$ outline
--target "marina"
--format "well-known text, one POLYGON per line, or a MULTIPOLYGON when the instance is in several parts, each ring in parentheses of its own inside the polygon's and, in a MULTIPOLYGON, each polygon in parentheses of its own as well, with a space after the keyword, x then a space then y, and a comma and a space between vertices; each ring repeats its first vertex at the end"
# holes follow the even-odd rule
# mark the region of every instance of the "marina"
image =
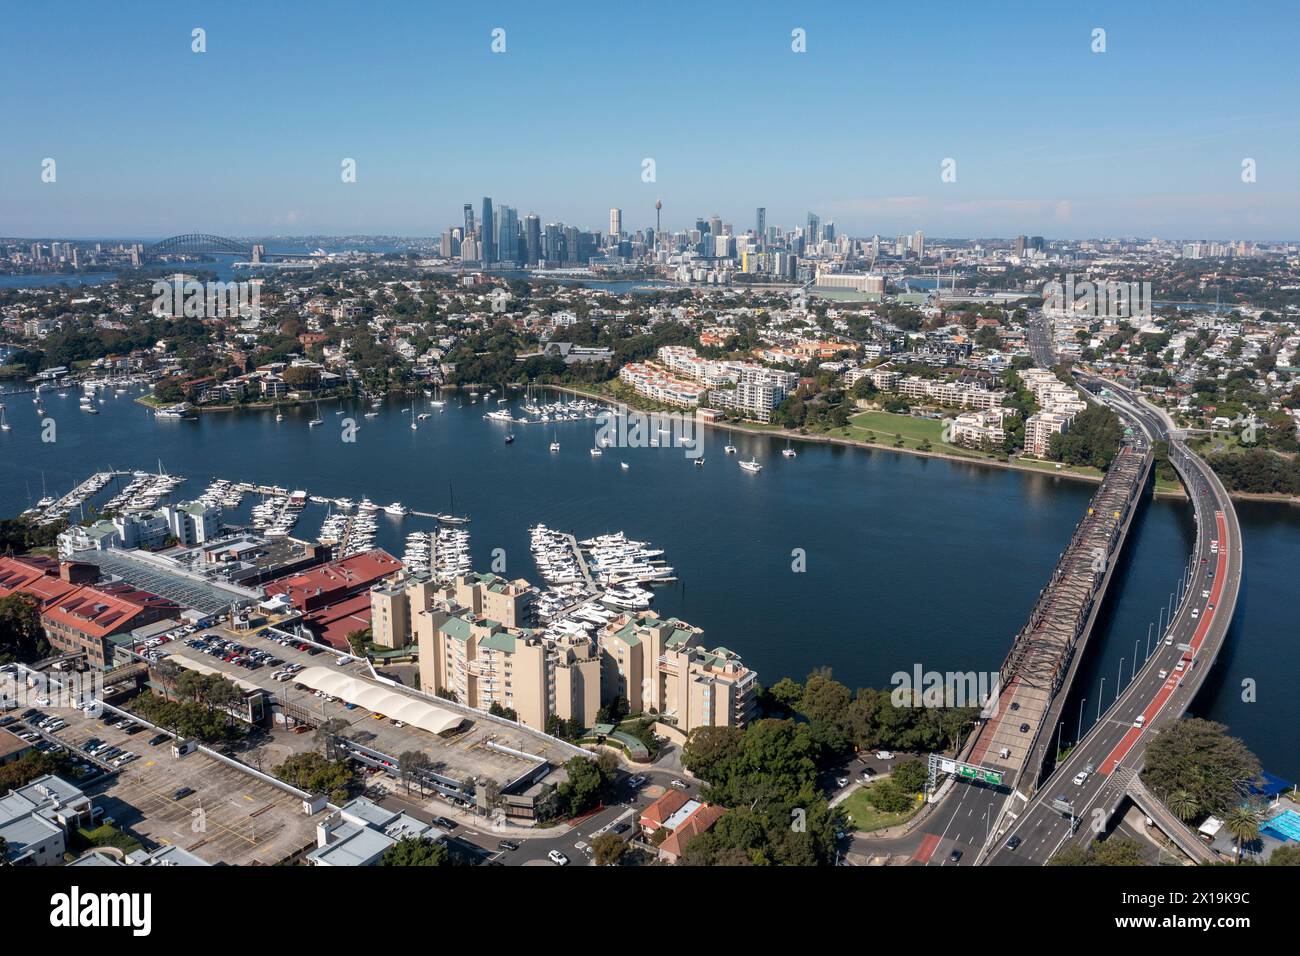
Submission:
MULTIPOLYGON (((99 492, 70 504, 74 518, 83 504, 87 517, 131 482, 145 483, 130 467, 156 475, 160 456, 171 474, 189 477, 170 497, 197 498, 219 477, 243 500, 222 503, 222 522, 249 526, 253 504, 299 489, 309 494, 291 536, 313 540, 336 528, 336 555, 381 547, 400 560, 409 534, 445 527, 473 528, 468 548, 474 570, 490 570, 496 548, 508 557, 509 575, 555 591, 553 609, 609 608, 582 579, 554 586, 542 579, 530 554, 530 527, 540 522, 586 541, 615 530, 664 550, 678 581, 648 587, 656 613, 686 619, 720 642, 732 642, 762 674, 802 678, 812 666, 827 666, 850 686, 884 686, 893 672, 918 660, 947 672, 994 667, 1085 507, 1091 486, 1040 475, 870 450, 795 443, 796 461, 780 455, 787 439, 723 429, 702 432, 702 468, 673 448, 604 448, 603 457, 591 456, 597 424, 584 418, 531 429, 484 420, 482 408, 453 398, 415 433, 402 413, 410 399, 384 402, 353 445, 341 444, 333 427, 306 428, 312 406, 285 407, 279 424, 272 409, 199 416, 186 423, 158 421, 150 411, 110 391, 98 417, 77 414, 78 389, 61 399, 49 388, 41 396, 59 422, 59 443, 43 445, 37 429, 9 398, 11 432, 0 432, 0 493, 11 515, 42 498, 42 471, 56 501, 95 471, 115 473, 99 492), (1017 559, 995 569, 986 557, 990 541, 1017 540, 1017 559), (944 582, 941 601, 929 591, 940 547, 945 563, 964 570, 944 582), (758 461, 764 468, 757 476, 723 464, 726 443, 737 449, 732 461, 758 461), (809 629, 806 617, 813 605, 829 623, 840 638, 809 629), (807 574, 791 573, 791 549, 808 547, 807 574), (383 505, 397 501, 412 510, 403 518, 384 513, 383 505), (923 619, 908 612, 920 600, 930 609, 923 619), (548 452, 554 433, 566 451, 548 452)), ((1110 641, 1100 631, 1092 690, 1132 649, 1131 632, 1145 634, 1152 612, 1142 595, 1163 584, 1147 573, 1183 559, 1196 530, 1185 503, 1158 498, 1147 505, 1133 541, 1132 569, 1105 611, 1110 641)), ((1247 545, 1276 563, 1253 562, 1246 590, 1285 593, 1300 542, 1300 518, 1279 524, 1277 505, 1240 503, 1247 545)), ((1265 655, 1289 654, 1269 636, 1288 632, 1285 617, 1272 619, 1248 598, 1239 668, 1264 667, 1265 655)), ((1248 706, 1210 689, 1202 713, 1266 741, 1265 721, 1278 718, 1277 704, 1248 706)), ((1300 773, 1290 754, 1266 754, 1282 772, 1300 773)), ((371 403, 353 400, 343 406, 357 421, 371 403)))

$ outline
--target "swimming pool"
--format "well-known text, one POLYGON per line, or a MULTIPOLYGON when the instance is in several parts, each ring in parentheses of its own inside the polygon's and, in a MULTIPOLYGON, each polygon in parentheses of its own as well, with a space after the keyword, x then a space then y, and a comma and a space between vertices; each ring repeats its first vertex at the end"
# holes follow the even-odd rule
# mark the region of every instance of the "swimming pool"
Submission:
POLYGON ((1290 810, 1284 810, 1282 813, 1266 822, 1261 828, 1261 832, 1276 839, 1300 842, 1300 813, 1290 810))

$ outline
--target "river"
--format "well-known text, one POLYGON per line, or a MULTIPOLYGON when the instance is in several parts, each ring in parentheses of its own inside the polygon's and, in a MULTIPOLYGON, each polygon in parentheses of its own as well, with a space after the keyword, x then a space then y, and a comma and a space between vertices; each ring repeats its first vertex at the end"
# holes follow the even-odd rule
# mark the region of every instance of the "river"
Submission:
MULTIPOLYGON (((108 397, 98 416, 80 412, 74 389, 65 397, 46 392, 46 413, 56 421, 56 442, 42 444, 30 394, 6 400, 12 431, 0 433, 0 514, 15 514, 43 492, 60 495, 98 468, 165 469, 189 477, 178 496, 196 498, 213 476, 304 489, 313 494, 401 502, 420 511, 469 513, 474 567, 486 571, 500 548, 507 574, 539 582, 528 548, 528 527, 538 522, 583 536, 621 529, 662 549, 681 580, 658 591, 654 608, 705 628, 706 641, 738 651, 766 685, 825 665, 849 686, 887 686, 895 671, 996 671, 1095 488, 1069 479, 873 450, 816 444, 796 445, 798 458, 782 457, 783 441, 737 432, 738 457, 724 455, 727 433, 705 429, 702 468, 673 448, 608 449, 600 458, 590 456, 595 421, 514 426, 482 419, 489 406, 450 394, 444 414, 418 399, 415 410, 431 415, 412 432, 408 405, 391 400, 375 419, 363 419, 364 405, 321 405, 322 427, 308 428, 312 408, 289 409, 278 424, 272 412, 210 413, 190 421, 158 420, 128 395, 108 397), (341 440, 347 417, 361 424, 354 444, 341 440), (759 474, 745 473, 736 462, 754 456, 765 466, 759 474)), ((1197 702, 1196 713, 1226 722, 1259 754, 1265 768, 1293 780, 1300 777, 1300 757, 1291 741, 1300 718, 1300 697, 1293 690, 1300 659, 1293 621, 1295 568, 1300 565, 1300 509, 1250 501, 1239 506, 1247 562, 1241 602, 1224 656, 1197 702), (1255 681, 1256 702, 1242 700, 1245 680, 1255 681)), ((1151 500, 1141 513, 1066 714, 1068 743, 1080 713, 1086 731, 1105 678, 1104 701, 1110 703, 1120 665, 1129 679, 1135 639, 1145 655, 1146 634, 1193 546, 1191 507, 1181 501, 1151 500)), ((431 520, 381 516, 378 543, 400 557, 405 532, 432 527, 431 520)), ((327 509, 309 504, 294 533, 313 537, 327 509)), ((251 497, 230 520, 247 518, 251 497)))

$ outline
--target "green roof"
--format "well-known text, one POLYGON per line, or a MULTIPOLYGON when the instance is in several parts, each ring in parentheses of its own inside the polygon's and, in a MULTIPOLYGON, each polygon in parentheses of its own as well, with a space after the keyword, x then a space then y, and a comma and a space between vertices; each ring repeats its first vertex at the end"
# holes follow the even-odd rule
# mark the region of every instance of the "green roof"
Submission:
POLYGON ((510 653, 515 652, 516 641, 515 637, 504 631, 498 631, 479 641, 479 646, 485 648, 510 653))
POLYGON ((463 642, 467 642, 471 635, 471 625, 463 619, 458 617, 451 617, 440 626, 439 631, 457 640, 463 642))

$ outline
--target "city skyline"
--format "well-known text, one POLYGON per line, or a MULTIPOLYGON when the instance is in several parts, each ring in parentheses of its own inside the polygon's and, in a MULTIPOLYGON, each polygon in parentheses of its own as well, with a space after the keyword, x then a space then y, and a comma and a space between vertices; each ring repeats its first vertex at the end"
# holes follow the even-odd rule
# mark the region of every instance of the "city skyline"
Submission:
POLYGON ((356 18, 350 6, 323 3, 311 20, 242 5, 199 13, 156 6, 147 20, 128 24, 87 3, 56 33, 34 9, 9 12, 10 32, 26 39, 0 66, 10 95, 8 148, 0 158, 0 218, 7 233, 26 236, 170 235, 199 227, 230 235, 370 234, 435 237, 460 215, 465 195, 513 197, 518 210, 600 231, 611 207, 623 209, 625 228, 651 225, 660 199, 665 230, 689 229, 695 217, 714 215, 748 229, 757 206, 788 229, 812 210, 850 235, 911 233, 970 238, 1039 234, 1068 239, 1114 236, 1293 238, 1300 207, 1295 164, 1300 128, 1285 55, 1300 31, 1280 4, 1262 3, 1226 22, 1208 8, 1131 10, 1109 3, 1067 19, 1014 3, 995 15, 947 5, 921 29, 904 11, 834 7, 812 14, 759 9, 741 23, 723 13, 677 6, 561 22, 524 6, 507 5, 490 14, 399 5, 356 18), (44 160, 56 161, 56 181, 42 181, 44 160), (355 182, 341 180, 343 161, 355 161, 355 182), (941 179, 944 160, 954 160, 955 181, 941 179), (1105 52, 1094 52, 1096 29, 1105 30, 1105 52), (203 53, 193 52, 195 28, 203 29, 203 53), (1246 159, 1253 160, 1254 182, 1242 181, 1246 159))

